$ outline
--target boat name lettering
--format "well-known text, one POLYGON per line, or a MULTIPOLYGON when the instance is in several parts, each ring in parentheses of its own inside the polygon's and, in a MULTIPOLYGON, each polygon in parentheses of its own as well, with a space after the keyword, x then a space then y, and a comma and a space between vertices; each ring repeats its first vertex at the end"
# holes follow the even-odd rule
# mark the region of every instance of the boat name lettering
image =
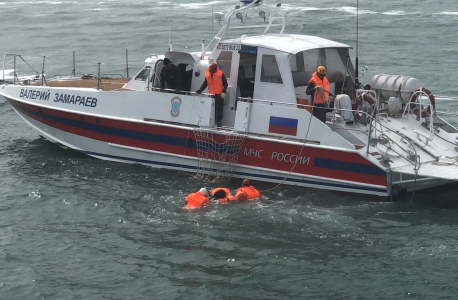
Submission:
POLYGON ((43 91, 33 90, 21 89, 20 96, 22 98, 33 99, 33 100, 37 99, 38 100, 49 101, 50 95, 50 91, 43 91))
POLYGON ((217 47, 218 50, 222 50, 237 51, 241 50, 241 45, 229 44, 218 44, 217 47))
POLYGON ((254 157, 261 158, 262 158, 261 153, 262 151, 263 153, 263 150, 257 149, 249 149, 249 151, 246 147, 244 150, 244 155, 247 156, 251 156, 253 153, 254 157))
POLYGON ((278 161, 282 161, 286 162, 295 163, 305 164, 309 165, 310 161, 310 157, 301 156, 288 154, 282 153, 272 152, 272 156, 271 159, 272 159, 276 158, 278 161))
POLYGON ((55 93, 55 97, 54 102, 60 102, 68 104, 81 105, 89 107, 96 107, 97 105, 97 98, 88 97, 80 96, 76 95, 55 93))

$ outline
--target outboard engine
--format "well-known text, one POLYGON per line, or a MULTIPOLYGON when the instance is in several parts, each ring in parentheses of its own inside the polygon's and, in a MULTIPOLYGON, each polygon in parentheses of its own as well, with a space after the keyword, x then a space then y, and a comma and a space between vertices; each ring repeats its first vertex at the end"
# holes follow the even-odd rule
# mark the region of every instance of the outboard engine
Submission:
POLYGON ((416 89, 421 88, 420 82, 416 79, 412 77, 408 76, 394 75, 380 74, 373 77, 370 82, 372 89, 377 91, 382 101, 388 101, 392 97, 399 98, 404 103, 409 102, 412 95, 416 89))

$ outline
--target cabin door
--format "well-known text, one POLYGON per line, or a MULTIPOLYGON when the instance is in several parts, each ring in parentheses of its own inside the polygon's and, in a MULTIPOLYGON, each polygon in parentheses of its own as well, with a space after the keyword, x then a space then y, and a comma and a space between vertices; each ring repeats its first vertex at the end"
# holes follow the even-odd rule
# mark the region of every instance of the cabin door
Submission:
POLYGON ((216 61, 220 70, 221 70, 226 77, 228 84, 225 100, 224 98, 223 118, 222 123, 223 126, 233 127, 235 120, 235 112, 236 90, 236 86, 235 82, 237 77, 237 68, 239 56, 237 50, 233 49, 228 49, 229 51, 225 50, 221 51, 216 61))
POLYGON ((237 91, 237 97, 246 98, 253 98, 255 79, 256 70, 257 52, 257 47, 252 47, 242 46, 240 52, 240 58, 238 66, 237 91))

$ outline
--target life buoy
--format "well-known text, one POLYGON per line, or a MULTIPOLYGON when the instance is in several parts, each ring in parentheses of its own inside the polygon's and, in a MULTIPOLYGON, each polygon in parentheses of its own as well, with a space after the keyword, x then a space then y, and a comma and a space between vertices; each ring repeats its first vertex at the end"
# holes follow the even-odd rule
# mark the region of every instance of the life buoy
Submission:
MULTIPOLYGON (((429 98, 430 102, 435 110, 435 98, 431 91, 425 88, 420 88, 415 90, 411 98, 410 105, 410 109, 412 110, 413 114, 417 115, 418 113, 418 106, 419 106, 417 102, 418 95, 422 94, 422 92, 426 94, 429 98)), ((424 118, 431 116, 431 107, 432 106, 428 105, 427 109, 422 109, 421 112, 421 117, 424 118)))
POLYGON ((352 108, 355 121, 361 124, 366 125, 371 121, 371 115, 373 119, 376 115, 376 113, 375 100, 368 94, 364 94, 360 95, 352 101, 352 108), (365 102, 368 104, 364 105, 364 103, 365 102), (366 106, 368 105, 369 107, 366 106))

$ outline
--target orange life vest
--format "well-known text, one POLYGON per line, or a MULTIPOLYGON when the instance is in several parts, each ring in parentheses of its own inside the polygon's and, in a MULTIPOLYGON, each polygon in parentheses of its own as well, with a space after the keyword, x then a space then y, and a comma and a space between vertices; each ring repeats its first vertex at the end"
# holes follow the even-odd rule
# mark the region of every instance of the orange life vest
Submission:
POLYGON ((186 207, 189 208, 195 208, 200 207, 207 204, 210 204, 211 202, 204 194, 199 191, 198 192, 189 194, 186 198, 186 207))
POLYGON ((235 198, 238 199, 242 200, 240 197, 242 197, 243 193, 242 192, 246 193, 247 200, 258 198, 261 196, 259 191, 254 188, 254 187, 250 185, 251 186, 245 186, 238 189, 237 189, 235 198), (238 196, 239 195, 239 198, 238 196))
POLYGON ((216 94, 218 95, 222 93, 224 88, 222 79, 223 77, 223 72, 219 69, 212 75, 208 69, 207 70, 205 76, 205 77, 207 81, 208 89, 208 93, 211 94, 216 94))
POLYGON ((318 76, 316 71, 313 75, 312 77, 309 81, 309 83, 312 82, 316 85, 314 86, 319 86, 323 88, 322 90, 320 89, 316 89, 314 101, 315 104, 324 104, 322 97, 322 93, 325 99, 325 101, 328 101, 329 95, 329 91, 330 85, 328 80, 325 76, 322 81, 318 76))
POLYGON ((226 197, 224 198, 217 198, 221 203, 225 203, 230 201, 234 201, 235 199, 235 197, 231 195, 229 189, 219 187, 221 188, 216 188, 210 191, 210 193, 212 196, 219 190, 224 190, 226 193, 226 197))

